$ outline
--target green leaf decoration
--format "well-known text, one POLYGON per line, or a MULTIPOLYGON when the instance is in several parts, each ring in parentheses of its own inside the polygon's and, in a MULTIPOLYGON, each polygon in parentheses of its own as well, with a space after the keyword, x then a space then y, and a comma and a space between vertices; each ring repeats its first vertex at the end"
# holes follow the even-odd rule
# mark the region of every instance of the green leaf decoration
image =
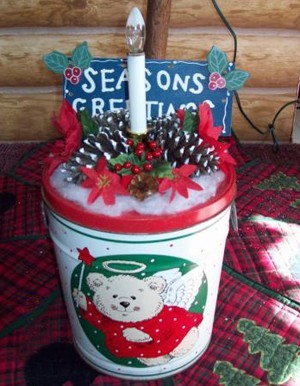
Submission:
POLYGON ((226 88, 230 91, 237 90, 241 88, 249 77, 249 73, 245 72, 247 71, 239 70, 233 70, 224 75, 224 77, 226 81, 226 88))
POLYGON ((83 42, 83 43, 76 47, 73 52, 72 55, 72 61, 73 65, 78 67, 82 69, 85 69, 89 67, 92 57, 91 53, 89 52, 87 42, 83 42))
POLYGON ((127 175, 131 175, 132 173, 131 168, 127 169, 124 168, 122 169, 119 171, 118 170, 118 174, 122 176, 127 175))
POLYGON ((87 110, 85 109, 81 111, 78 111, 77 116, 82 126, 83 130, 83 136, 86 137, 90 134, 97 134, 98 132, 98 126, 94 119, 90 117, 90 116, 87 110))
POLYGON ((190 133, 197 132, 197 130, 199 122, 199 118, 197 114, 193 114, 191 111, 187 110, 185 110, 183 125, 182 130, 190 133))
POLYGON ((295 344, 284 344, 285 339, 279 335, 271 332, 267 329, 256 325, 254 321, 242 318, 238 321, 237 330, 244 335, 243 341, 249 344, 248 348, 249 354, 254 354, 261 353, 260 360, 260 366, 264 371, 268 372, 268 384, 280 385, 286 383, 291 377, 295 379, 295 381, 299 380, 300 374, 300 346, 295 344))
POLYGON ((45 63, 49 70, 50 70, 57 74, 62 74, 64 71, 69 65, 69 61, 67 56, 57 51, 54 51, 49 54, 45 55, 43 58, 45 63))
POLYGON ((271 190, 280 191, 284 189, 288 189, 293 190, 300 191, 300 185, 298 181, 297 177, 292 177, 288 176, 282 172, 278 172, 270 177, 269 179, 264 179, 262 182, 255 186, 255 188, 257 188, 261 190, 271 190))
MULTIPOLYGON (((122 153, 124 154, 121 154, 117 157, 109 159, 108 162, 110 166, 114 167, 114 165, 119 163, 119 164, 123 165, 124 163, 128 161, 131 162, 132 165, 136 165, 140 166, 142 164, 142 160, 137 156, 133 153, 129 154, 122 153)), ((132 174, 131 169, 127 169, 123 168, 118 172, 118 174, 123 175, 128 175, 132 174)))
POLYGON ((173 173, 172 172, 172 168, 171 164, 167 161, 159 161, 153 165, 152 175, 155 177, 162 178, 166 178, 173 179, 174 177, 173 173))
POLYGON ((224 73, 227 69, 229 64, 227 56, 224 52, 217 47, 213 46, 207 56, 208 65, 208 69, 210 73, 216 72, 220 74, 224 73))
POLYGON ((240 385, 247 386, 254 386, 261 382, 260 380, 250 375, 246 374, 244 370, 236 369, 230 362, 224 361, 216 361, 213 371, 220 376, 219 384, 227 386, 236 386, 240 385))

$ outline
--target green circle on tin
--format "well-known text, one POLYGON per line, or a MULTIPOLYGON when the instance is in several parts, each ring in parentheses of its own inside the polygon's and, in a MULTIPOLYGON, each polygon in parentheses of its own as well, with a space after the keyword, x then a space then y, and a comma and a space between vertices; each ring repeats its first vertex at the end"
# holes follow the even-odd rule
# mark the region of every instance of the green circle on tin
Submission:
MULTIPOLYGON (((109 278, 114 276, 123 274, 133 276, 142 280, 153 275, 169 270, 175 270, 183 276, 199 266, 197 264, 188 260, 172 256, 147 254, 141 254, 137 255, 113 255, 96 258, 90 266, 81 263, 77 265, 73 271, 71 279, 71 293, 75 289, 79 289, 92 300, 94 293, 89 287, 86 279, 89 273, 100 273, 109 278), (79 287, 81 280, 81 289, 79 287)), ((108 359, 117 364, 133 367, 147 367, 136 358, 119 358, 114 356, 107 348, 105 344, 105 336, 103 332, 95 327, 83 318, 80 314, 80 309, 74 301, 74 306, 81 325, 87 337, 94 347, 104 356, 108 359)), ((203 314, 206 304, 208 288, 207 279, 203 271, 202 281, 192 304, 188 311, 192 313, 196 313, 203 314)))

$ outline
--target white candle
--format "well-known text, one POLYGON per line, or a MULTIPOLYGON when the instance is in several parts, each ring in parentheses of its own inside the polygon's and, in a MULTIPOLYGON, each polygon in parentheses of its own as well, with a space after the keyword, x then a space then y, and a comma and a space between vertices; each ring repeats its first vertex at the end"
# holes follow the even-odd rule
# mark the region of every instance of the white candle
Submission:
POLYGON ((129 50, 127 57, 128 83, 129 91, 129 101, 130 123, 130 132, 137 135, 145 134, 147 130, 146 109, 145 71, 145 55, 144 51, 145 35, 145 24, 141 13, 137 7, 134 7, 131 11, 128 18, 126 26, 126 37, 129 50))

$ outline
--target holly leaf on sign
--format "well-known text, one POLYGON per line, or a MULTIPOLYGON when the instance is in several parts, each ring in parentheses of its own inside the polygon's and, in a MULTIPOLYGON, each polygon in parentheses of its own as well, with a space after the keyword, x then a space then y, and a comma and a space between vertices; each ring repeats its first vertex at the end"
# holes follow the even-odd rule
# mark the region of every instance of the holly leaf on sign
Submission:
POLYGON ((216 46, 213 46, 209 52, 207 56, 208 65, 208 69, 210 73, 216 72, 220 74, 223 74, 227 69, 229 65, 228 59, 226 54, 216 46))
POLYGON ((198 125, 199 121, 198 116, 194 114, 190 111, 189 110, 185 110, 184 114, 184 118, 182 130, 188 132, 188 133, 192 133, 197 132, 198 125))
POLYGON ((72 55, 72 61, 73 65, 78 67, 82 69, 85 69, 89 67, 92 57, 91 53, 89 52, 87 42, 83 42, 83 43, 76 47, 73 52, 72 55))
POLYGON ((98 132, 98 126, 96 122, 91 118, 87 110, 85 109, 81 111, 78 111, 77 115, 79 120, 81 124, 83 129, 83 133, 84 137, 86 137, 90 134, 95 134, 95 136, 98 132))
POLYGON ((233 70, 224 75, 224 77, 226 80, 226 88, 230 91, 237 90, 241 88, 249 77, 249 73, 245 71, 241 70, 233 70))
POLYGON ((54 51, 49 54, 45 55, 44 56, 43 58, 45 63, 49 70, 50 70, 57 74, 62 74, 67 67, 69 66, 69 61, 67 56, 57 51, 54 51))

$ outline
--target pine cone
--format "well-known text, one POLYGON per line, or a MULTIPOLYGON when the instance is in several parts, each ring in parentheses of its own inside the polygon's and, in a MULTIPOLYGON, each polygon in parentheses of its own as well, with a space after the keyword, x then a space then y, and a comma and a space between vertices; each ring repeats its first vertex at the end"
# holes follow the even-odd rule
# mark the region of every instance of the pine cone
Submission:
POLYGON ((171 163, 173 168, 177 168, 185 164, 193 164, 198 167, 193 176, 198 176, 202 174, 208 174, 217 170, 218 168, 219 157, 214 154, 214 148, 204 144, 202 140, 197 133, 190 133, 182 130, 179 125, 179 120, 175 114, 169 117, 153 121, 150 123, 152 127, 148 135, 150 140, 155 140, 160 147, 164 149, 163 156, 164 159, 171 163))
POLYGON ((63 165, 64 172, 67 172, 66 181, 79 184, 84 178, 80 170, 82 166, 94 168, 100 158, 104 156, 108 159, 116 157, 121 153, 129 153, 133 151, 127 143, 126 129, 128 125, 129 114, 124 109, 117 112, 108 112, 94 119, 100 125, 98 134, 89 134, 83 141, 82 145, 78 151, 74 153, 70 160, 63 165))
POLYGON ((149 174, 143 172, 139 174, 134 176, 131 181, 128 187, 129 194, 142 201, 149 196, 158 191, 158 188, 159 184, 156 178, 149 174))
POLYGON ((122 110, 116 111, 108 111, 94 118, 99 127, 107 127, 112 131, 117 130, 121 130, 125 132, 129 124, 129 114, 128 110, 120 109, 122 110))

